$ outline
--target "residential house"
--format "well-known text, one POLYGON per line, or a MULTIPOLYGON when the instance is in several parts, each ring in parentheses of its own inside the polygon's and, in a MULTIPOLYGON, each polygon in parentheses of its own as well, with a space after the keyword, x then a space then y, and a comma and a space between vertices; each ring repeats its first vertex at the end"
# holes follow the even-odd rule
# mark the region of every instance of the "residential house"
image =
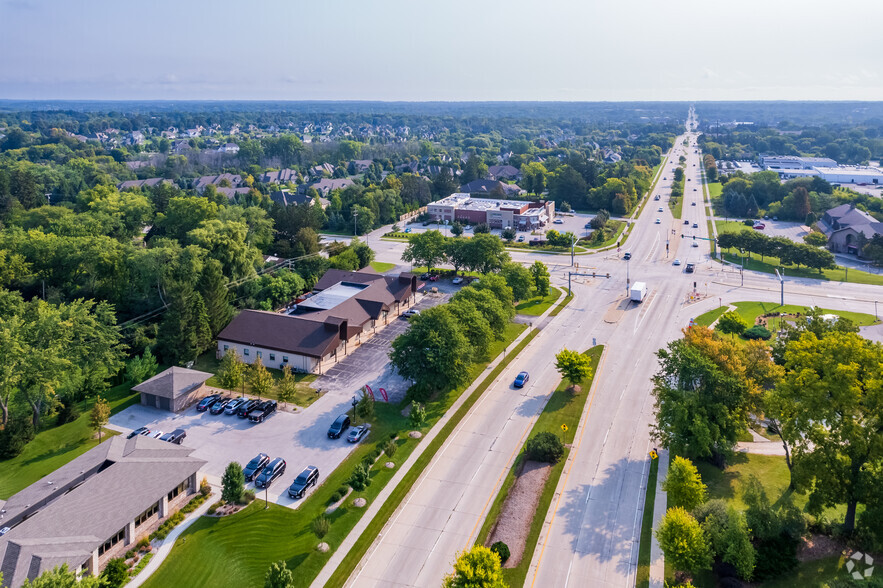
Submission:
POLYGON ((341 189, 354 185, 354 182, 349 178, 335 179, 324 178, 308 186, 304 185, 301 186, 305 192, 308 188, 315 188, 321 196, 326 197, 334 190, 341 189))
POLYGON ((517 181, 521 179, 522 175, 519 169, 510 165, 496 165, 488 167, 488 175, 491 180, 513 180, 517 181))
POLYGON ((833 252, 859 254, 862 241, 871 239, 876 235, 883 235, 883 224, 866 212, 856 208, 854 204, 844 204, 826 211, 818 223, 819 227, 828 239, 827 247, 833 252))
POLYGON ((289 190, 278 190, 270 193, 270 199, 274 202, 282 206, 286 206, 303 204, 312 201, 305 193, 292 192, 289 190))
POLYGON ((476 179, 460 187, 461 193, 478 194, 491 194, 501 191, 502 195, 511 197, 527 193, 515 184, 509 184, 495 180, 476 179))
POLYGON ((318 165, 314 166, 309 169, 309 175, 316 177, 322 177, 326 173, 330 175, 333 175, 335 168, 335 166, 329 163, 325 163, 318 165))
POLYGON ((217 151, 221 153, 232 154, 234 155, 238 153, 240 149, 237 143, 226 143, 218 148, 217 151))
POLYGON ((121 191, 128 189, 139 188, 139 189, 153 187, 163 183, 172 184, 171 180, 160 178, 148 178, 150 179, 136 180, 131 180, 122 182, 117 185, 117 189, 121 191))
POLYGON ((369 159, 363 160, 353 160, 351 163, 354 165, 355 173, 363 173, 367 171, 373 163, 373 160, 369 159))
POLYGON ((209 185, 221 186, 219 185, 226 180, 230 187, 236 188, 242 184, 243 178, 238 174, 233 174, 226 173, 213 176, 204 176, 196 179, 193 183, 193 188, 200 193, 209 185))
POLYGON ((297 180, 298 174, 297 170, 291 169, 281 169, 283 170, 268 171, 261 175, 258 180, 260 183, 267 184, 271 184, 273 183, 278 184, 295 183, 297 180))
POLYGON ((192 150, 192 148, 187 140, 181 139, 173 142, 171 149, 174 154, 180 154, 188 152, 192 150))

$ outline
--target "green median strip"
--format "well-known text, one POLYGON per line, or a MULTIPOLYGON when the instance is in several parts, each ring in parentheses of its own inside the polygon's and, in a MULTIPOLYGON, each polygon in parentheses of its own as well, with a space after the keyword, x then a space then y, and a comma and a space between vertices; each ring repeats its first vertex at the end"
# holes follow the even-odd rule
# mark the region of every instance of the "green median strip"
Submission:
POLYGON ((650 567, 651 561, 652 527, 655 502, 659 459, 653 459, 651 463, 646 491, 641 530, 636 578, 636 588, 644 588, 649 586, 650 567))

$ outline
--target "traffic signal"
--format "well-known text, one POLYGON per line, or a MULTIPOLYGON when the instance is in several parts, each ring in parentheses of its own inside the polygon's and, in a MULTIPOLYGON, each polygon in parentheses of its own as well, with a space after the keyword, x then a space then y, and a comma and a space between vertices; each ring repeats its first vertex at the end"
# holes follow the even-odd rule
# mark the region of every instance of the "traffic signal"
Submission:
POLYGON ((696 236, 694 234, 693 236, 693 240, 695 241, 696 240, 696 236))

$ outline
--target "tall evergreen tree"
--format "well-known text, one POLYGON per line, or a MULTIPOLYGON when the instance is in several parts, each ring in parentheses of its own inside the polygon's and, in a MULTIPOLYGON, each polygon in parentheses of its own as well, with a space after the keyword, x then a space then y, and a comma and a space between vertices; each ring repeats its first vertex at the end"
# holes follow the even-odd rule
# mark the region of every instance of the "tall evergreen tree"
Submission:
POLYGON ((199 292, 203 299, 212 337, 216 336, 231 320, 233 312, 231 301, 231 294, 226 286, 226 279, 223 273, 221 263, 213 259, 206 260, 202 273, 199 288, 199 292))

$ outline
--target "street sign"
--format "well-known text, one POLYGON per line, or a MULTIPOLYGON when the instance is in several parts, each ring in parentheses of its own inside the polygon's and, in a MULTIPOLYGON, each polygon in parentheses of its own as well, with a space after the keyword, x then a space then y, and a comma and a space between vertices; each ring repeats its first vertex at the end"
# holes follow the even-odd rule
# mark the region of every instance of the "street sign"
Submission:
POLYGON ((568 428, 566 424, 562 424, 561 427, 561 428, 565 433, 568 429, 568 428))
POLYGON ((651 450, 649 453, 651 460, 659 458, 658 457, 658 455, 656 451, 655 450, 651 450))

